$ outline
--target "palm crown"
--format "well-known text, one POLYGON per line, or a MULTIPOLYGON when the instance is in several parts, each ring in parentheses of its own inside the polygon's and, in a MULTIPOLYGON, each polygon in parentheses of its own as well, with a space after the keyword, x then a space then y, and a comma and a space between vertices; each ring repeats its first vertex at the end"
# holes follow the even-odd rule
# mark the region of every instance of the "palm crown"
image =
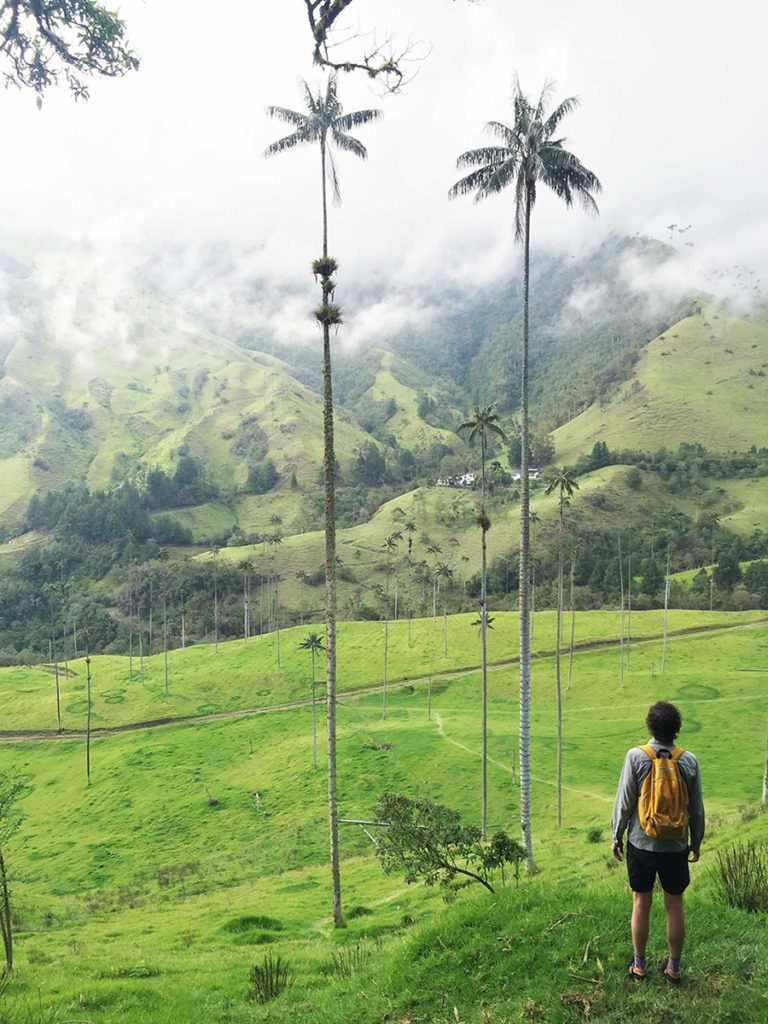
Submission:
POLYGON ((477 202, 514 184, 516 201, 515 238, 520 239, 524 232, 526 203, 531 210, 535 204, 537 182, 547 186, 570 207, 577 199, 587 211, 598 212, 594 194, 601 192, 601 185, 596 175, 585 167, 576 156, 565 148, 566 138, 556 138, 555 134, 563 118, 580 104, 576 96, 565 99, 551 112, 547 113, 548 101, 552 91, 552 83, 546 83, 537 102, 533 104, 520 88, 519 81, 515 81, 513 98, 514 122, 512 126, 496 121, 487 122, 486 130, 501 141, 501 145, 483 147, 465 152, 456 160, 459 168, 475 168, 456 183, 448 193, 452 198, 473 192, 477 202))
POLYGON ((314 94, 305 80, 301 80, 307 112, 300 112, 277 106, 267 106, 267 113, 276 119, 293 126, 295 131, 271 144, 264 152, 264 156, 272 156, 306 144, 319 144, 328 157, 327 171, 335 204, 341 202, 341 196, 338 175, 331 148, 351 153, 363 160, 367 159, 367 149, 360 141, 348 134, 351 130, 381 118, 381 111, 372 109, 345 114, 337 94, 336 75, 329 75, 325 88, 314 94))

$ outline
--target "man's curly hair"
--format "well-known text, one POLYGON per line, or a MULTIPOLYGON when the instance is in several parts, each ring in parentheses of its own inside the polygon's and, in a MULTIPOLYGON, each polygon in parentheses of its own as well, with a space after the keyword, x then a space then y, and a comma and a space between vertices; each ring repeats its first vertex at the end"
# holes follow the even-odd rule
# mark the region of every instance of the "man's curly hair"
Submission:
POLYGON ((663 742, 673 742, 680 730, 682 722, 681 716, 676 706, 666 701, 659 701, 650 708, 646 718, 646 725, 654 738, 663 742))

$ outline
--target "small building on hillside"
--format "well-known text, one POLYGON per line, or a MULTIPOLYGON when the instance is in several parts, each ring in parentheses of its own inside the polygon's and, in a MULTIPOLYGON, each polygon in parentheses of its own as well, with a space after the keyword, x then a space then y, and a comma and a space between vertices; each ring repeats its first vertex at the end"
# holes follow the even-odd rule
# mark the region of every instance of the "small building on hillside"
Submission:
POLYGON ((479 474, 475 472, 469 472, 458 476, 441 478, 436 481, 436 486, 460 488, 472 488, 478 479, 479 474))
MULTIPOLYGON (((528 480, 538 480, 540 476, 540 468, 533 466, 529 466, 528 475, 528 480)), ((519 468, 512 473, 512 481, 515 483, 519 483, 523 477, 519 468)))

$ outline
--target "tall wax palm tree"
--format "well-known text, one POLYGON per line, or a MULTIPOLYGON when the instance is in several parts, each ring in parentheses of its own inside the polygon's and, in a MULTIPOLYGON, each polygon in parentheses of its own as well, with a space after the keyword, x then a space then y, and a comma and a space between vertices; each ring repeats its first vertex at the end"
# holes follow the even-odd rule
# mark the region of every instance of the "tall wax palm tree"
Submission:
POLYGON ((313 263, 313 270, 321 279, 322 302, 314 314, 323 331, 324 456, 325 516, 327 742, 328 752, 328 797, 333 913, 336 926, 342 925, 336 786, 336 542, 334 423, 330 339, 330 328, 341 323, 341 311, 331 302, 335 287, 334 274, 338 265, 328 252, 327 186, 329 178, 334 199, 340 203, 339 179, 333 156, 333 148, 352 153, 361 159, 367 159, 367 148, 348 132, 379 119, 381 111, 365 110, 345 114, 337 95, 335 75, 329 75, 324 91, 313 94, 306 82, 302 82, 306 109, 303 113, 272 105, 268 110, 269 115, 293 127, 293 132, 266 148, 265 155, 270 157, 304 145, 318 146, 320 151, 322 227, 322 256, 313 263))
POLYGON ((244 640, 247 641, 250 637, 250 615, 251 603, 250 599, 251 577, 255 567, 252 559, 246 558, 240 562, 239 567, 243 574, 243 594, 244 640))
MULTIPOLYGON (((214 632, 215 652, 218 652, 218 558, 220 547, 217 543, 213 542, 209 546, 209 551, 213 559, 214 604, 214 632)), ((150 634, 150 654, 151 652, 151 632, 150 634)), ((150 607, 150 616, 151 614, 151 605, 150 607)))
POLYGON ((447 619, 446 592, 448 583, 453 579, 454 573, 453 569, 447 564, 441 561, 436 565, 435 574, 438 580, 444 580, 443 591, 443 624, 444 646, 444 657, 448 657, 448 634, 447 619))
POLYGON ((398 544, 402 537, 401 531, 396 531, 391 535, 385 538, 383 546, 387 554, 386 579, 386 588, 382 595, 385 610, 384 623, 384 646, 383 669, 383 694, 382 717, 386 719, 387 707, 388 656, 388 633, 389 611, 389 590, 391 570, 391 558, 396 553, 398 544))
POLYGON ((555 470, 550 477, 545 493, 549 496, 553 491, 558 491, 559 515, 558 538, 558 580, 557 603, 556 644, 556 656, 555 661, 556 677, 557 745, 557 828, 561 828, 562 816, 562 707, 561 684, 561 645, 564 581, 564 555, 563 540, 565 511, 575 490, 579 488, 572 471, 563 467, 555 470))
POLYGON ((436 628, 436 611, 437 599, 438 577, 436 573, 437 559, 437 555, 442 553, 442 548, 438 545, 431 542, 426 545, 427 553, 433 555, 435 562, 432 575, 432 606, 433 628, 436 628))
POLYGON ((530 821, 530 633, 529 610, 529 506, 530 484, 528 477, 530 446, 528 398, 529 356, 529 311, 531 218, 540 184, 550 189, 569 206, 578 200, 587 211, 597 211, 594 195, 601 190, 600 181, 565 146, 565 140, 556 134, 561 122, 579 103, 575 97, 566 98, 549 113, 552 86, 546 83, 538 100, 533 103, 524 93, 516 80, 513 92, 514 120, 512 126, 491 121, 486 128, 501 144, 468 151, 458 158, 458 168, 472 170, 449 191, 451 197, 474 193, 477 202, 513 186, 515 195, 515 238, 523 243, 523 318, 521 374, 521 441, 520 596, 519 628, 520 656, 520 806, 522 838, 528 869, 533 867, 530 821))
POLYGON ((316 712, 316 657, 325 649, 322 642, 323 637, 312 631, 299 645, 300 649, 310 651, 312 660, 312 717, 313 739, 313 767, 317 770, 317 735, 316 712))
MULTIPOLYGON (((275 557, 275 553, 273 550, 272 559, 272 575, 274 582, 274 596, 272 605, 276 634, 276 646, 277 668, 281 667, 280 635, 279 616, 279 586, 280 576, 274 564, 275 557)), ((270 537, 268 542, 271 547, 276 550, 278 546, 282 544, 282 536, 278 533, 270 537)))
POLYGON ((411 640, 412 604, 411 591, 412 558, 413 536, 417 531, 417 526, 415 521, 411 519, 405 522, 404 527, 408 535, 407 541, 408 545, 407 563, 408 567, 408 590, 407 594, 408 614, 408 642, 410 646, 411 640))
POLYGON ((482 669, 481 724, 482 741, 481 772, 481 833, 485 837, 487 826, 487 627, 487 532, 491 524, 486 512, 485 502, 486 496, 486 465, 489 434, 493 434, 505 441, 506 435, 501 425, 494 405, 483 407, 474 405, 472 419, 459 425, 458 431, 468 431, 468 438, 471 443, 479 438, 481 445, 481 501, 477 522, 481 529, 482 560, 481 572, 480 624, 482 669))

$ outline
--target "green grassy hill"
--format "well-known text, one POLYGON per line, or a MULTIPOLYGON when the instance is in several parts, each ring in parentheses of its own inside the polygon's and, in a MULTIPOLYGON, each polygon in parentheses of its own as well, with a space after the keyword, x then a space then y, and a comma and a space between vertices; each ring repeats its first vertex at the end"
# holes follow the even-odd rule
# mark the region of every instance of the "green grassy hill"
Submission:
MULTIPOLYGON (((119 734, 92 742, 92 786, 85 787, 84 742, 77 738, 0 745, 0 771, 17 770, 28 777, 21 830, 8 852, 14 866, 18 929, 14 983, 2 1006, 4 1024, 51 1024, 69 1019, 104 1024, 159 1024, 297 1020, 341 1024, 406 1021, 508 1024, 519 1019, 558 1022, 587 1019, 629 1024, 639 1012, 666 1021, 686 999, 686 1019, 757 1020, 768 991, 764 916, 745 915, 717 904, 710 877, 717 850, 737 838, 764 838, 764 819, 757 814, 764 751, 763 676, 768 647, 764 625, 731 616, 714 616, 723 629, 669 640, 666 671, 659 674, 660 642, 636 640, 620 690, 616 649, 582 651, 575 658, 571 690, 564 693, 564 821, 555 829, 555 717, 552 658, 534 662, 532 744, 534 850, 541 873, 492 896, 466 891, 446 910, 442 891, 404 885, 400 877, 383 875, 361 830, 344 825, 342 874, 348 927, 339 933, 330 927, 323 768, 312 770, 310 708, 119 734), (680 994, 651 981, 643 992, 625 982, 628 898, 622 869, 609 869, 607 824, 624 749, 644 738, 642 719, 650 702, 661 697, 678 702, 684 715, 682 740, 702 761, 710 829, 689 900, 688 988, 680 994), (246 1002, 248 972, 268 951, 288 959, 294 980, 290 991, 265 1008, 246 1002), (340 977, 332 953, 351 963, 349 977, 340 977), (603 843, 587 842, 589 828, 603 829, 603 843)), ((380 693, 341 700, 339 708, 340 817, 367 816, 378 793, 389 789, 428 796, 460 808, 469 822, 479 816, 479 674, 435 680, 429 717, 426 681, 392 691, 384 720, 380 693)), ((490 673, 489 790, 491 822, 516 832, 518 793, 514 773, 517 720, 517 673, 514 666, 490 673)), ((664 946, 657 909, 651 947, 654 958, 664 946)), ((215 672, 222 690, 236 676, 220 664, 215 672)), ((3 724, 17 725, 24 705, 15 705, 3 724)), ((404 669, 420 670, 419 648, 404 669)), ((195 685, 192 674, 178 680, 179 690, 195 685)), ((371 645, 362 643, 359 661, 367 664, 371 645)), ((595 632, 616 627, 595 617, 595 632)), ((107 660, 96 658, 93 671, 100 675, 107 660)), ((254 676, 271 671, 254 660, 254 676)))
POLYGON ((632 378, 622 385, 604 406, 596 404, 554 432, 558 460, 566 463, 589 451, 596 441, 605 441, 612 450, 631 449, 654 451, 665 446, 671 450, 683 442, 700 443, 713 451, 747 450, 753 443, 759 447, 768 444, 768 362, 768 325, 762 320, 751 321, 724 314, 722 310, 713 309, 682 320, 644 347, 632 378))
MULTIPOLYGON (((322 622, 280 630, 280 668, 277 664, 277 633, 272 633, 242 641, 199 645, 169 652, 169 695, 165 701, 164 655, 144 656, 144 683, 138 657, 98 655, 92 657, 92 728, 113 728, 147 720, 210 715, 310 699, 311 660, 298 646, 310 630, 323 632, 322 622)), ((445 655, 443 617, 412 620, 409 636, 408 622, 400 620, 388 625, 388 680, 393 684, 466 670, 479 664, 479 639, 473 613, 448 616, 448 651, 445 655)), ((0 702, 5 712, 0 734, 9 730, 55 730, 57 725, 55 675, 53 665, 0 668, 0 702)), ((351 621, 339 623, 337 681, 341 693, 382 686, 384 623, 351 621)), ((65 731, 83 731, 87 706, 84 658, 78 658, 60 666, 61 724, 65 731)), ((692 630, 765 622, 766 612, 703 612, 672 609, 668 614, 669 633, 680 636, 692 630)), ((619 633, 619 612, 577 612, 574 642, 581 647, 613 642, 619 633)), ((494 626, 487 637, 489 661, 500 664, 517 659, 517 613, 501 612, 494 615, 494 626)), ((537 657, 554 651, 556 614, 551 611, 536 612, 532 650, 537 657)), ((638 641, 663 635, 663 611, 633 613, 632 634, 638 641)), ((324 674, 320 663, 318 679, 324 674)))

